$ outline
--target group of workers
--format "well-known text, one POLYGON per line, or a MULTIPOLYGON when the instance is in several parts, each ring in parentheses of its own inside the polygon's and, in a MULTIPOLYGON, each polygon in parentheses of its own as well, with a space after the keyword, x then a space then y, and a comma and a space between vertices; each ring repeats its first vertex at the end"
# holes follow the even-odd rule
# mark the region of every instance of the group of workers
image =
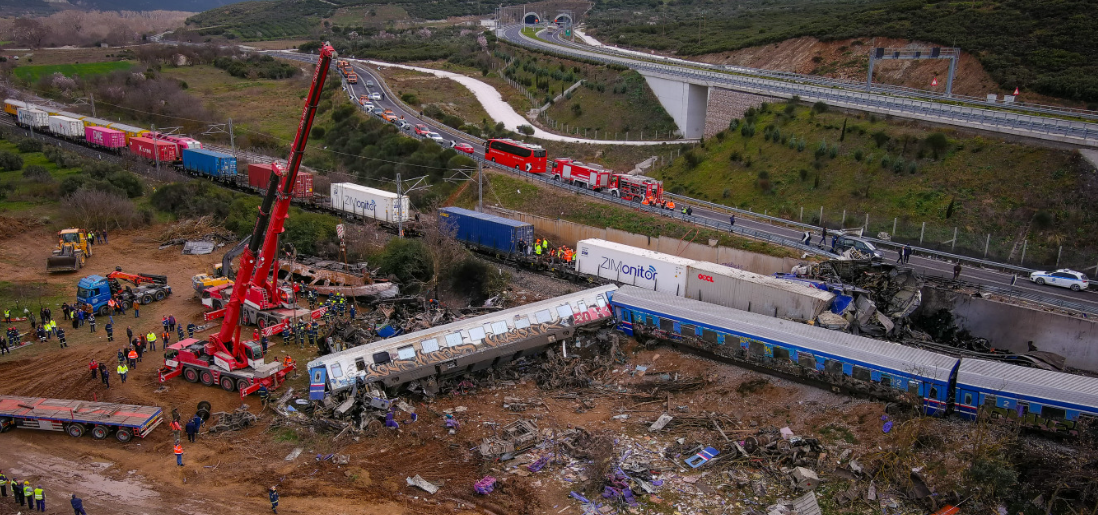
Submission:
POLYGON ((654 196, 648 196, 641 201, 642 205, 659 207, 665 209, 671 210, 673 211, 676 207, 675 203, 671 200, 664 200, 658 199, 654 196))
POLYGON ((528 244, 523 240, 518 241, 518 249, 521 254, 535 256, 540 260, 543 256, 554 262, 571 262, 575 260, 575 250, 563 245, 554 248, 548 239, 537 238, 532 246, 528 244))
MULTIPOLYGON (((16 477, 8 478, 0 469, 0 493, 4 497, 8 496, 7 490, 10 487, 17 506, 21 508, 25 504, 29 511, 46 512, 46 507, 45 503, 46 499, 44 490, 41 485, 32 486, 29 480, 19 481, 16 477)), ((80 498, 72 493, 71 503, 75 515, 86 515, 80 498)))

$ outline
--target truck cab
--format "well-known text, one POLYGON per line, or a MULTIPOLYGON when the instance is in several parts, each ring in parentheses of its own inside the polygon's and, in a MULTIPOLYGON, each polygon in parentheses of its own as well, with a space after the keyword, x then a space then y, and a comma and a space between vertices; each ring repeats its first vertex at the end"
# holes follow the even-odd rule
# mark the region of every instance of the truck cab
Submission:
POLYGON ((103 315, 107 314, 108 308, 107 303, 112 297, 112 292, 108 281, 105 277, 97 275, 91 275, 83 278, 78 282, 76 304, 79 308, 85 305, 90 305, 93 311, 99 315, 103 315))

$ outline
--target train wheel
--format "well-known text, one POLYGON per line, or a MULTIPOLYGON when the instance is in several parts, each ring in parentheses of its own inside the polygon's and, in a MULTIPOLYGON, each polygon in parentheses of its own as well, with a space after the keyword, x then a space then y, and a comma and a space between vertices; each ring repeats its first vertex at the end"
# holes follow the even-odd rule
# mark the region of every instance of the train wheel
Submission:
POLYGON ((214 383, 213 375, 209 370, 204 370, 199 373, 199 378, 203 385, 209 386, 214 383))
POLYGON ((212 408, 212 404, 207 401, 201 401, 197 404, 196 411, 204 411, 209 412, 212 408))
POLYGON ((235 387, 235 383, 232 378, 227 376, 223 376, 220 380, 220 386, 225 390, 230 392, 234 391, 235 387))
POLYGON ((193 368, 185 368, 183 372, 183 377, 188 381, 193 383, 198 381, 198 372, 193 368))
POLYGON ((110 433, 110 429, 106 426, 102 425, 97 425, 92 429, 91 434, 94 439, 100 440, 104 439, 108 437, 110 433))
POLYGON ((85 428, 83 424, 75 423, 71 423, 73 424, 68 424, 65 428, 66 433, 75 438, 81 437, 85 432, 85 428))
POLYGON ((132 430, 125 428, 121 428, 116 431, 115 436, 118 441, 122 443, 126 443, 132 440, 133 436, 132 430))

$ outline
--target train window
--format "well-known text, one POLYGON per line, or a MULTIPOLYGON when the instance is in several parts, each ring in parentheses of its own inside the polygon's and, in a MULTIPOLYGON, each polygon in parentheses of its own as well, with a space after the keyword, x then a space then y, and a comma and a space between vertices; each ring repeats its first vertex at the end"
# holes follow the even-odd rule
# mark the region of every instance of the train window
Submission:
POLYGON ((355 365, 358 371, 366 371, 366 366, 365 362, 363 358, 356 358, 355 361, 355 365))
POLYGON ((964 398, 964 405, 968 406, 972 406, 973 404, 973 398, 971 393, 965 393, 964 398))
POLYGON ((489 335, 491 334, 495 334, 494 332, 491 324, 485 324, 481 327, 484 332, 484 333, 489 335))
POLYGON ((790 351, 784 347, 775 346, 773 349, 773 355, 775 359, 782 360, 790 360, 790 351))
POLYGON ((633 311, 634 322, 640 324, 644 324, 645 322, 645 314, 641 312, 637 311, 633 311))
POLYGON ((315 383, 320 383, 322 382, 323 372, 320 370, 315 370, 312 382, 315 383))
POLYGON ((556 310, 560 319, 566 319, 574 315, 573 310, 571 306, 567 304, 562 305, 557 307, 556 310))
POLYGON ((761 356, 765 354, 765 346, 763 343, 756 341, 751 341, 749 344, 749 351, 751 355, 761 356))
POLYGON ((601 295, 596 296, 596 304, 601 308, 606 307, 608 303, 607 302, 605 298, 601 295))
POLYGON ((664 331, 669 332, 674 332, 674 321, 668 318, 659 318, 659 328, 664 331))
POLYGON ((523 316, 521 317, 517 317, 514 324, 516 329, 522 329, 527 328, 531 326, 531 321, 529 317, 523 316))
POLYGON ((480 327, 475 327, 468 330, 470 337, 473 343, 480 343, 485 337, 485 332, 484 328, 480 327))
POLYGON ((859 366, 855 365, 853 367, 851 376, 856 379, 864 381, 871 381, 871 372, 869 369, 859 366))
POLYGON ((544 310, 534 313, 535 318, 538 323, 550 323, 552 320, 552 316, 550 310, 544 310))
POLYGON ((506 321, 499 321, 491 323, 492 330, 494 334, 506 334, 509 330, 506 321))
POLYGON ((930 393, 929 397, 933 399, 939 399, 939 392, 937 387, 933 385, 930 389, 930 393))
POLYGON ((429 353, 437 351, 439 348, 438 339, 427 339, 420 342, 422 352, 429 353))
POLYGON ((1041 413, 1042 417, 1050 419, 1062 420, 1066 418, 1066 411, 1062 409, 1049 406, 1042 406, 1041 413))
POLYGON ((718 333, 712 330, 703 327, 702 334, 702 340, 714 344, 718 344, 718 333))
POLYGON ((341 365, 337 362, 330 365, 330 371, 333 378, 340 378, 343 374, 341 369, 341 365))
POLYGON ((843 375, 843 365, 841 361, 833 359, 828 359, 825 363, 824 370, 828 373, 839 375, 843 375))
POLYGON ((892 386, 892 381, 891 377, 882 374, 881 377, 880 383, 884 386, 888 387, 892 386))
POLYGON ((450 347, 454 347, 462 344, 463 340, 461 333, 458 331, 445 336, 446 344, 450 347))
POLYGON ((382 352, 374 353, 372 359, 373 359, 373 363, 378 364, 382 364, 387 363, 393 361, 389 353, 385 351, 382 352))
POLYGON ((410 345, 397 348, 398 358, 401 359, 413 359, 416 353, 414 347, 410 345))
POLYGON ((588 310, 586 303, 581 300, 577 302, 578 313, 581 313, 589 311, 588 310))
POLYGON ((920 382, 913 380, 908 381, 908 391, 910 394, 919 395, 919 390, 920 382))
POLYGON ((816 367, 816 362, 815 358, 812 354, 798 351, 797 355, 798 359, 798 363, 805 368, 814 370, 816 367))
POLYGON ((991 407, 997 407, 997 398, 992 395, 985 395, 983 401, 980 405, 985 405, 991 407))
POLYGON ((693 337, 696 336, 696 326, 687 324, 682 324, 680 327, 680 334, 693 337))

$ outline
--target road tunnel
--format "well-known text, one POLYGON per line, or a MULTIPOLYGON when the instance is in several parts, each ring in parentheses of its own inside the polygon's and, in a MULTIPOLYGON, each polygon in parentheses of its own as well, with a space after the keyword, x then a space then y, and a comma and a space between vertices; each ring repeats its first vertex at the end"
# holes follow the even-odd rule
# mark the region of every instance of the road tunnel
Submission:
POLYGON ((533 12, 529 12, 525 14, 524 23, 528 25, 533 25, 541 23, 541 19, 539 15, 533 12))

